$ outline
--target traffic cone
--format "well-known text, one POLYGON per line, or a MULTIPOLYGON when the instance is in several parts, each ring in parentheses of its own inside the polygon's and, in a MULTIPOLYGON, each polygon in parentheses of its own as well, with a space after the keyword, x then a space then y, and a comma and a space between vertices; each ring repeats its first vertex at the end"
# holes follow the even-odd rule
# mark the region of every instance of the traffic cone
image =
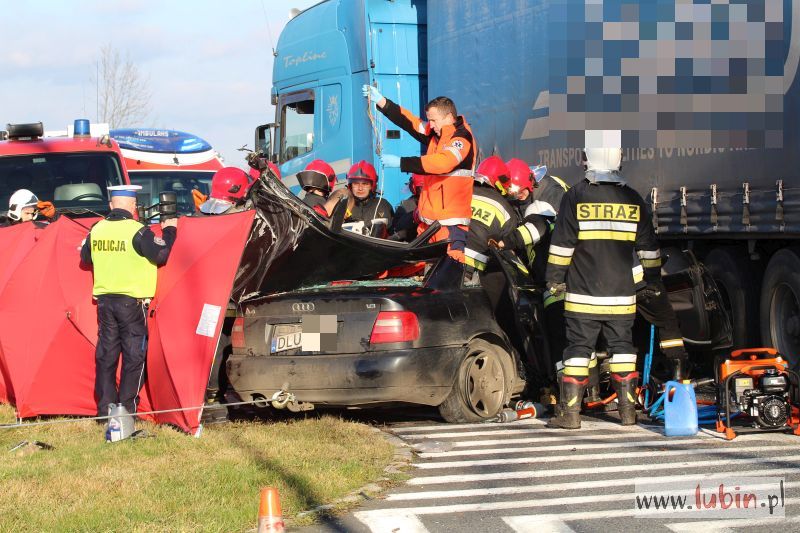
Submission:
POLYGON ((260 497, 260 501, 258 517, 258 524, 257 533, 281 533, 285 531, 285 525, 283 521, 278 491, 278 489, 273 487, 261 488, 260 497))

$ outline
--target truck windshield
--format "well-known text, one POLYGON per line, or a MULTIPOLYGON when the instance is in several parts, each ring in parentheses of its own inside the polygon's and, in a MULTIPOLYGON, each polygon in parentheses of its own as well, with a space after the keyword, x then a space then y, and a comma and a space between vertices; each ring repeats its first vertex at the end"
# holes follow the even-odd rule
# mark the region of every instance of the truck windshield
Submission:
POLYGON ((157 203, 159 192, 172 191, 177 194, 178 208, 180 214, 189 215, 195 213, 195 207, 191 191, 195 188, 207 196, 210 192, 210 186, 214 171, 128 171, 131 183, 141 185, 142 189, 138 194, 137 200, 140 205, 147 206, 157 203))
POLYGON ((282 127, 280 131, 283 133, 283 152, 281 161, 286 161, 310 152, 313 148, 314 140, 314 99, 291 102, 282 108, 282 127))
POLYGON ((17 155, 0 157, 0 210, 6 211, 10 196, 18 189, 30 189, 41 201, 52 201, 58 209, 72 209, 102 213, 109 212, 107 186, 124 184, 119 158, 114 155, 106 153, 47 153, 43 154, 17 155))

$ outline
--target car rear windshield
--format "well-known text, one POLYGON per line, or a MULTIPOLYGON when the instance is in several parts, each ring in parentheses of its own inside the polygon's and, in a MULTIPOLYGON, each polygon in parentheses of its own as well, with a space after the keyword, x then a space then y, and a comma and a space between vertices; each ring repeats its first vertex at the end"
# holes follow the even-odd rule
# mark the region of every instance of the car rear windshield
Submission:
POLYGON ((424 284, 420 277, 396 277, 374 280, 347 280, 333 281, 328 283, 301 287, 291 292, 321 291, 319 290, 366 288, 397 288, 420 287, 424 284))
POLYGON ((149 206, 158 202, 158 196, 160 192, 171 191, 177 194, 178 209, 180 214, 187 215, 194 213, 195 207, 191 191, 195 188, 207 196, 210 191, 210 186, 214 171, 128 171, 131 183, 143 186, 137 197, 139 205, 149 206))
POLYGON ((107 186, 124 184, 119 159, 115 155, 107 153, 49 153, 43 154, 16 155, 0 157, 0 210, 6 211, 10 197, 17 189, 30 189, 41 201, 52 201, 57 208, 104 213, 109 212, 107 186))

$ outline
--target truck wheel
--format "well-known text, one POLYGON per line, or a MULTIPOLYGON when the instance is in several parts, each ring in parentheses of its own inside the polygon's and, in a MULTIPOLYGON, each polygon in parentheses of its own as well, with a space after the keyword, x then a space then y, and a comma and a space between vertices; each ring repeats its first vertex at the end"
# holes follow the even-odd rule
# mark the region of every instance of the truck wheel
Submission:
POLYGON ((466 356, 460 365, 456 379, 450 394, 439 407, 440 414, 447 422, 454 423, 478 422, 494 417, 510 399, 513 371, 512 359, 507 352, 498 346, 477 338, 469 343, 466 356))
POLYGON ((750 266, 750 258, 745 254, 729 248, 716 248, 711 251, 702 262, 709 269, 716 283, 731 320, 734 348, 740 348, 757 345, 759 336, 758 325, 758 283, 755 274, 750 266))
POLYGON ((777 252, 771 259, 766 270, 762 287, 760 305, 762 338, 765 345, 775 347, 789 363, 792 369, 796 371, 800 368, 800 260, 796 249, 784 249, 777 252))

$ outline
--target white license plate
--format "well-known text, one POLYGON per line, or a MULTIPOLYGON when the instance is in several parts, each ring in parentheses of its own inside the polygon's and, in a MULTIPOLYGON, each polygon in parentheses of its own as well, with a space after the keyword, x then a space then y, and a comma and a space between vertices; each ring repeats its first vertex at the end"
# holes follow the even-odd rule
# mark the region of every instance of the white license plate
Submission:
POLYGON ((271 353, 277 353, 298 348, 302 346, 302 331, 300 326, 283 327, 277 326, 271 340, 271 353))

